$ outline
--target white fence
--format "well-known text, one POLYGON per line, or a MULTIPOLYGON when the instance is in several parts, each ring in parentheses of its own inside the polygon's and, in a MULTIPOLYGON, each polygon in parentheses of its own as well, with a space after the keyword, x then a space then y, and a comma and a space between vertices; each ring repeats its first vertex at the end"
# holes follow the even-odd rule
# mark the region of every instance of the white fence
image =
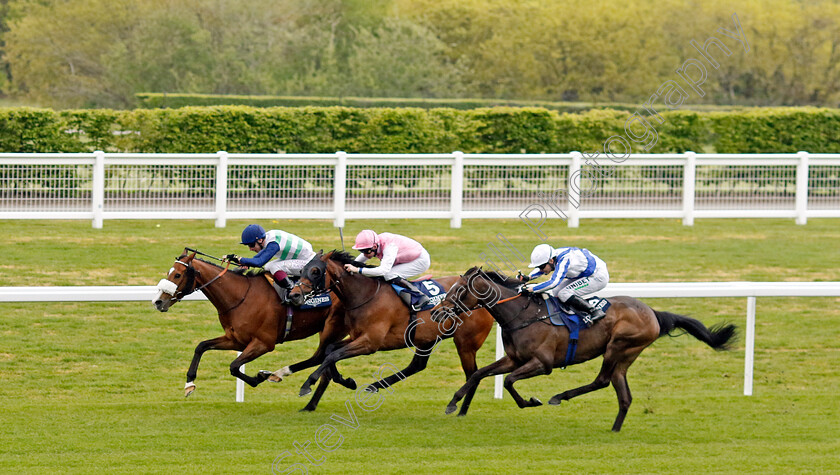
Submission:
POLYGON ((214 219, 219 228, 229 219, 333 219, 336 226, 344 226, 345 220, 386 218, 449 219, 452 227, 460 228, 462 219, 477 218, 566 219, 570 227, 577 227, 581 218, 681 218, 687 226, 697 218, 730 217, 795 218, 800 225, 813 217, 840 217, 840 154, 683 154, 640 154, 618 159, 585 156, 580 153, 504 155, 451 153, 402 155, 337 153, 333 154, 110 154, 98 152, 83 154, 0 154, 0 219, 90 219, 96 229, 107 219, 214 219))
MULTIPOLYGON (((674 283, 611 283, 597 294, 604 297, 628 295, 638 298, 747 297, 745 362, 744 379, 744 395, 752 395, 754 358, 756 297, 840 297, 840 282, 698 282, 692 283, 678 282, 674 283)), ((113 301, 148 301, 151 312, 151 300, 158 291, 154 286, 99 287, 89 286, 85 287, 0 287, 0 302, 113 301)), ((500 329, 497 325, 496 340, 496 359, 504 355, 500 329)), ((494 397, 502 398, 503 376, 499 375, 495 379, 494 397)), ((244 401, 244 383, 237 379, 236 400, 240 402, 244 401)), ((184 300, 207 300, 202 293, 188 295, 184 300)))

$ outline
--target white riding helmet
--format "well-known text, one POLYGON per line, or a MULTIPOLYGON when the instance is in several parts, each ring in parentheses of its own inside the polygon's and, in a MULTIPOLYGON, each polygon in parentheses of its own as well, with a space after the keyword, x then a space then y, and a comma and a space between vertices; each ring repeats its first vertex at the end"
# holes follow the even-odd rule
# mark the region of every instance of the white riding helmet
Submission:
POLYGON ((550 245, 546 244, 538 244, 533 250, 531 254, 531 261, 529 267, 533 268, 537 268, 542 266, 546 264, 552 257, 554 249, 550 245))

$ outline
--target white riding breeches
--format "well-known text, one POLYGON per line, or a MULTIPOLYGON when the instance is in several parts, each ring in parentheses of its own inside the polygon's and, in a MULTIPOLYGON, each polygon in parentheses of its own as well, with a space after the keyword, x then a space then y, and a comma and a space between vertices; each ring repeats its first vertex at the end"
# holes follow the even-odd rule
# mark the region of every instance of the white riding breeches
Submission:
POLYGON ((548 291, 552 295, 558 298, 565 303, 573 294, 582 297, 604 289, 609 281, 609 275, 606 267, 598 266, 593 274, 588 277, 571 279, 565 279, 556 287, 548 291))
POLYGON ((309 256, 311 257, 304 259, 274 260, 270 261, 264 265, 264 269, 270 272, 272 275, 279 271, 283 271, 290 276, 300 276, 303 269, 313 256, 309 256))
POLYGON ((423 250, 420 256, 415 260, 399 264, 392 266, 389 272, 383 276, 386 281, 399 277, 409 280, 410 277, 416 276, 426 271, 431 266, 431 261, 429 253, 425 250, 423 250))

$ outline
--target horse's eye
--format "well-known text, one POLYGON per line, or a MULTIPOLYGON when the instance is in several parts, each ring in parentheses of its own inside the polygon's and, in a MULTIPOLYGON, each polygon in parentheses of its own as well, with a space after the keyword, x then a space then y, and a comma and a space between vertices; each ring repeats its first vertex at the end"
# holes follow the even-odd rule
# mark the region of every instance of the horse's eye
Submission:
POLYGON ((174 278, 175 277, 176 278, 180 278, 181 276, 181 274, 175 274, 174 278))
POLYGON ((313 276, 317 276, 320 275, 320 269, 318 268, 313 268, 311 272, 313 276))

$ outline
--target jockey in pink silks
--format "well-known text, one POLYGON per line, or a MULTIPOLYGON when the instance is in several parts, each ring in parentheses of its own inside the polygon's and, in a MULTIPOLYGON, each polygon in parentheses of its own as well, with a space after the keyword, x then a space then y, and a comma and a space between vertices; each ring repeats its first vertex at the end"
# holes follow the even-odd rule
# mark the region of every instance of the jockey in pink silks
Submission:
POLYGON ((374 257, 380 258, 380 265, 376 267, 361 268, 350 264, 345 264, 345 269, 349 272, 372 277, 382 276, 387 282, 404 288, 409 292, 401 292, 400 296, 407 305, 415 311, 419 311, 430 299, 406 279, 417 275, 427 270, 430 266, 431 260, 429 254, 420 243, 410 238, 398 234, 386 233, 377 234, 372 230, 362 230, 357 236, 353 248, 362 252, 355 260, 361 264, 374 257), (412 306, 410 293, 420 297, 416 305, 412 306))

